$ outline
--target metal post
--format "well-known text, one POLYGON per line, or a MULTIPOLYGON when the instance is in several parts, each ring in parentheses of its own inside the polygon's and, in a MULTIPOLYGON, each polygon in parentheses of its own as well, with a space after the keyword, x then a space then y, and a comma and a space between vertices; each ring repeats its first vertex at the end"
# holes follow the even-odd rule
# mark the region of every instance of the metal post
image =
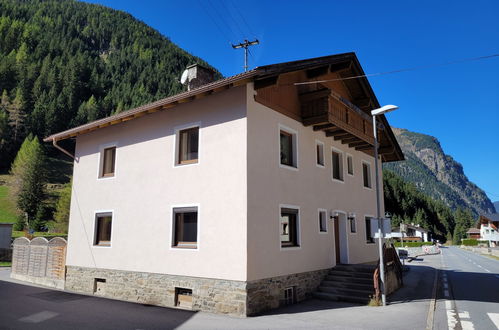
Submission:
POLYGON ((374 140, 374 158, 375 162, 376 198, 377 213, 378 227, 378 235, 380 266, 381 291, 382 293, 382 305, 386 306, 385 281, 384 259, 383 252, 382 222, 381 218, 380 201, 379 182, 378 149, 378 144, 376 122, 376 116, 374 115, 372 116, 373 120, 374 140))
POLYGON ((235 49, 244 48, 245 53, 244 56, 245 56, 244 63, 244 71, 246 72, 248 69, 248 47, 254 45, 258 45, 260 40, 256 39, 252 41, 248 41, 246 38, 244 41, 244 43, 240 43, 236 45, 233 44, 232 47, 235 49))

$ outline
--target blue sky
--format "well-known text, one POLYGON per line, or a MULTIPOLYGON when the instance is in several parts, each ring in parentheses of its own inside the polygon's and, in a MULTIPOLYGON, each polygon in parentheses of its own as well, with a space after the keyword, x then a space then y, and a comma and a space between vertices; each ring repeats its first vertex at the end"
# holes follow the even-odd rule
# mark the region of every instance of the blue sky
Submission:
MULTIPOLYGON (((172 1, 99 0, 89 1, 127 12, 159 31, 185 50, 204 59, 227 76, 242 72, 243 51, 231 49, 230 42, 237 43, 247 38, 258 38, 262 44, 251 47, 250 67, 280 62, 354 51, 367 74, 418 66, 422 66, 499 53, 499 1, 272 1, 200 0, 172 1)), ((487 193, 491 201, 499 201, 499 57, 489 59, 376 77, 369 79, 381 104, 397 104, 401 109, 386 116, 392 125, 437 137, 446 153, 462 164, 466 175, 487 193)))

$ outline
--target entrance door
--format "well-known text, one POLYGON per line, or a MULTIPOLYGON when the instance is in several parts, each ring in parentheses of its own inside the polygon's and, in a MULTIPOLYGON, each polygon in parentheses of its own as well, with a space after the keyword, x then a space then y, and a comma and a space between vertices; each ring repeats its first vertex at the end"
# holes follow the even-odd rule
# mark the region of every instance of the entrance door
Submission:
POLYGON ((339 264, 341 259, 340 251, 340 247, 339 228, 339 220, 334 220, 334 232, 335 250, 335 254, 336 260, 335 258, 336 264, 339 264))
POLYGON ((347 227, 347 221, 346 214, 342 213, 339 213, 338 220, 334 220, 334 226, 335 248, 335 256, 336 264, 348 264, 348 250, 347 227))

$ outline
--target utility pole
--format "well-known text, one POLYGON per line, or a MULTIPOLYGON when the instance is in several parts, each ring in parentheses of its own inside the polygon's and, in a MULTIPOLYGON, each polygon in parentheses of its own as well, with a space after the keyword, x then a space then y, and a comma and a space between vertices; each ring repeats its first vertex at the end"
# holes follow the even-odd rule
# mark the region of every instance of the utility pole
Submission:
POLYGON ((254 45, 258 45, 260 40, 256 39, 252 41, 248 41, 246 38, 243 43, 240 43, 236 45, 232 44, 232 47, 235 49, 244 48, 245 54, 244 69, 245 73, 248 69, 248 47, 254 45))

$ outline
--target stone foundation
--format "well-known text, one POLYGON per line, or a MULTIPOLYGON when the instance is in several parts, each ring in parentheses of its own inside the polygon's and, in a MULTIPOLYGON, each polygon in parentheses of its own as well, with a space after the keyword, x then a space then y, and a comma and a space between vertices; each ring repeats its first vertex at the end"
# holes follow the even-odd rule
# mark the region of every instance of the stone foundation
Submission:
POLYGON ((309 297, 316 289, 327 273, 329 269, 276 277, 247 282, 149 273, 67 266, 65 289, 76 292, 139 303, 168 307, 185 307, 192 302, 192 307, 186 307, 193 310, 241 316, 254 315, 280 306, 286 303, 284 297, 284 289, 294 287, 294 301, 301 301, 309 297), (191 296, 180 298, 179 289, 193 290, 191 296))
POLYGON ((286 304, 284 290, 287 288, 294 288, 294 301, 299 302, 311 297, 311 293, 316 290, 329 271, 330 269, 321 270, 287 275, 247 282, 248 303, 247 308, 248 315, 254 315, 286 304))

